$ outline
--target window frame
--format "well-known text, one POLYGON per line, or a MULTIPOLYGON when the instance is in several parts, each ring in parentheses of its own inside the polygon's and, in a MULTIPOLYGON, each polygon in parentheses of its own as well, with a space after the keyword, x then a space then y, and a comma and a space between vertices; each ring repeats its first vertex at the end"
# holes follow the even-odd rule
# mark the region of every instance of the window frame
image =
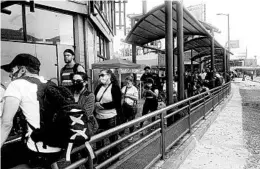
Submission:
POLYGON ((107 50, 107 46, 109 42, 106 38, 101 32, 97 30, 96 34, 97 38, 96 39, 100 42, 96 42, 96 47, 97 45, 98 50, 96 50, 97 54, 96 52, 97 56, 97 60, 103 59, 101 60, 106 60, 110 59, 108 57, 108 52, 110 52, 105 50, 107 50), (102 48, 101 46, 102 44, 102 48))
MULTIPOLYGON (((35 44, 52 45, 57 45, 52 43, 48 43, 42 42, 43 43, 38 42, 34 42, 28 41, 27 37, 28 33, 27 35, 26 13, 26 8, 27 8, 30 6, 27 4, 18 3, 13 5, 17 5, 21 6, 22 10, 21 9, 22 15, 22 20, 23 36, 23 40, 17 40, 5 39, 1 39, 1 41, 16 42, 24 43, 35 44)), ((75 49, 75 33, 74 18, 74 14, 70 12, 63 11, 52 9, 48 7, 42 7, 36 6, 35 9, 36 11, 37 9, 44 10, 50 12, 54 12, 60 14, 68 15, 72 16, 73 30, 73 44, 69 46, 73 46, 75 49)), ((63 45, 69 45, 67 44, 60 44, 63 45)))

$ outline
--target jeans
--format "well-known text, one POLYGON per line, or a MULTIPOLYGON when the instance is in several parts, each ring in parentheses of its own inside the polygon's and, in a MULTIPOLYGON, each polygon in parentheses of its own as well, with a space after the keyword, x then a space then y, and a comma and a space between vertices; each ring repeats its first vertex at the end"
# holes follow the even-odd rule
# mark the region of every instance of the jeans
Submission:
MULTIPOLYGON (((146 99, 143 106, 142 116, 143 116, 149 113, 149 111, 152 112, 157 110, 158 104, 158 100, 156 99, 146 99)), ((152 122, 155 121, 155 117, 152 117, 152 122)), ((140 127, 142 127, 144 122, 141 122, 140 125, 140 127)))
MULTIPOLYGON (((134 107, 127 105, 126 104, 128 103, 123 103, 122 107, 122 111, 123 115, 122 123, 125 123, 134 119, 135 119, 136 111, 134 107)), ((131 134, 134 130, 134 126, 133 126, 129 128, 131 134)), ((123 135, 124 130, 122 133, 123 135)))
MULTIPOLYGON (((102 132, 112 128, 115 127, 116 127, 116 116, 108 119, 99 119, 97 118, 98 123, 99 125, 99 129, 103 130, 102 131, 102 132)), ((111 143, 115 142, 118 138, 117 134, 115 134, 109 137, 110 144, 111 143)), ((99 149, 104 147, 104 140, 102 140, 96 143, 96 148, 99 149)), ((116 147, 114 147, 110 149, 109 154, 110 152, 112 156, 113 155, 117 153, 118 152, 118 148, 116 147)))

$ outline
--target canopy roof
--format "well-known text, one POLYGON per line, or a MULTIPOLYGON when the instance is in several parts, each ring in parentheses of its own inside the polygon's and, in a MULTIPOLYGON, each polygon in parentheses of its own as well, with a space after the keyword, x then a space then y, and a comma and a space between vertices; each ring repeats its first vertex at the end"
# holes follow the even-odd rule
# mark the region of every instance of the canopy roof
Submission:
MULTIPOLYGON (((191 58, 191 60, 194 60, 192 61, 199 59, 199 58, 211 55, 211 50, 209 49, 206 50, 201 52, 191 58)), ((224 51, 223 50, 219 48, 215 48, 215 52, 214 50, 215 55, 218 55, 223 57, 224 53, 224 51)))
MULTIPOLYGON (((142 16, 140 20, 136 23, 134 27, 127 36, 125 40, 125 42, 142 46, 150 42, 164 38, 166 33, 165 30, 165 4, 163 4, 157 7, 156 7, 150 11, 146 14, 142 16)), ((196 20, 184 7, 183 12, 183 31, 184 35, 192 35, 211 36, 198 20, 196 20)), ((177 32, 177 17, 176 6, 173 2, 172 8, 173 8, 172 18, 173 22, 172 21, 173 31, 173 36, 176 36, 177 32)))
MULTIPOLYGON (((212 50, 211 49, 211 37, 197 37, 199 38, 195 38, 185 42, 184 45, 184 51, 187 51, 192 49, 196 51, 197 53, 201 53, 201 52, 209 50, 208 51, 212 50)), ((214 48, 217 49, 223 49, 223 48, 215 39, 214 41, 214 48)), ((177 51, 177 48, 175 48, 174 51, 177 51)))
MULTIPOLYGON (((216 56, 215 54, 215 60, 214 58, 215 62, 221 61, 219 62, 223 62, 223 58, 219 56, 216 56)), ((211 61, 211 57, 210 56, 205 58, 199 63, 208 62, 206 61, 211 61)))
POLYGON ((106 60, 102 62, 92 64, 92 69, 114 69, 118 68, 133 69, 137 69, 141 68, 141 65, 130 62, 130 61, 117 58, 109 60, 106 60))

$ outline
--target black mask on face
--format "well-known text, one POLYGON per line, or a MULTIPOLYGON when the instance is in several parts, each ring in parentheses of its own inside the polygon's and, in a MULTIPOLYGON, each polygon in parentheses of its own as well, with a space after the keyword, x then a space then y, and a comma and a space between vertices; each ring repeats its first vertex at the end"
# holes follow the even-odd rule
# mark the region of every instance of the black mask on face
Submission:
MULTIPOLYGON (((20 67, 17 71, 9 75, 9 77, 12 79, 10 80, 14 80, 18 78, 18 75, 21 69, 20 67)), ((20 76, 21 77, 22 77, 26 74, 25 73, 20 76)))
POLYGON ((73 81, 73 87, 75 92, 79 92, 84 88, 84 84, 83 81, 79 80, 75 80, 77 81, 73 81))

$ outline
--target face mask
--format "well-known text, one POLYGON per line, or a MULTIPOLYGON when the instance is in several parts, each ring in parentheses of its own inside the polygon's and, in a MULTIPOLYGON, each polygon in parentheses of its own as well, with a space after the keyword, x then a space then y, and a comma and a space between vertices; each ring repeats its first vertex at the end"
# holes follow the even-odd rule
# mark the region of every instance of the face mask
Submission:
POLYGON ((100 80, 103 85, 107 84, 107 79, 102 79, 100 80))
POLYGON ((131 82, 127 82, 126 86, 129 87, 133 86, 132 85, 131 82))
MULTIPOLYGON (((18 78, 20 78, 18 76, 21 69, 20 67, 16 72, 12 73, 9 77, 10 77, 12 81, 18 78)), ((20 77, 23 77, 25 74, 24 72, 23 75, 22 73, 20 77)))
POLYGON ((80 82, 81 81, 77 81, 73 83, 73 87, 75 91, 76 92, 80 92, 84 87, 84 83, 82 81, 80 82))

